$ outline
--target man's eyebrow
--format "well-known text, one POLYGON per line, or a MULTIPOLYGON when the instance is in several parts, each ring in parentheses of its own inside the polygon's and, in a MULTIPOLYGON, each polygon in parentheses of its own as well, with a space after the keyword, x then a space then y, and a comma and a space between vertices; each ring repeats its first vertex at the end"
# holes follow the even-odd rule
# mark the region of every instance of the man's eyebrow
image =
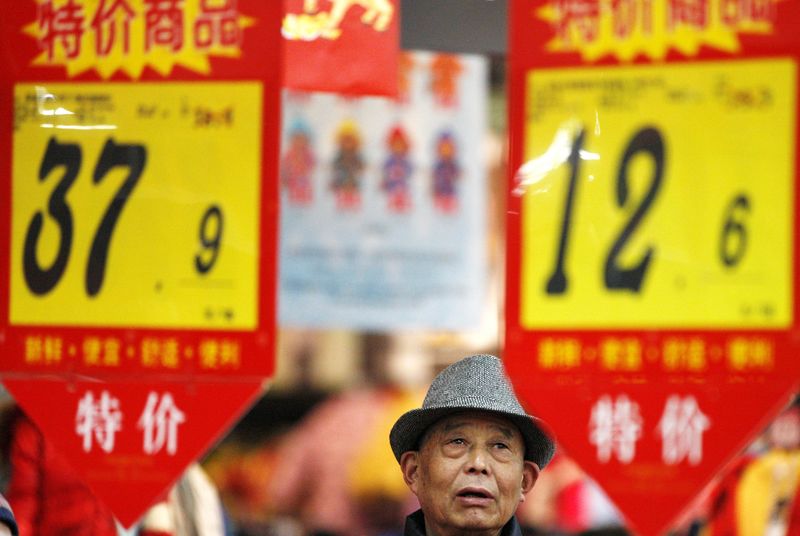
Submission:
POLYGON ((512 439, 514 437, 513 435, 513 431, 509 428, 502 426, 497 425, 493 427, 497 430, 508 439, 512 439))
POLYGON ((442 430, 444 432, 448 432, 462 427, 467 423, 461 422, 448 422, 443 425, 442 430))
MULTIPOLYGON (((446 433, 462 427, 467 423, 458 421, 456 422, 449 422, 444 424, 441 431, 446 433)), ((511 439, 514 437, 512 429, 508 427, 499 425, 492 425, 492 429, 493 428, 501 433, 505 438, 511 439)))

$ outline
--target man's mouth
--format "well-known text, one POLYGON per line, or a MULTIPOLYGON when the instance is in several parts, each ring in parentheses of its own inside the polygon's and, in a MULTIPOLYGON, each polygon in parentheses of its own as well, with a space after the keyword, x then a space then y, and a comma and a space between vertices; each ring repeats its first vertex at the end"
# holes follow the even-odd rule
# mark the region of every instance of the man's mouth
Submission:
POLYGON ((457 493, 457 496, 461 498, 487 499, 491 499, 493 497, 491 493, 484 489, 478 488, 464 488, 457 493))

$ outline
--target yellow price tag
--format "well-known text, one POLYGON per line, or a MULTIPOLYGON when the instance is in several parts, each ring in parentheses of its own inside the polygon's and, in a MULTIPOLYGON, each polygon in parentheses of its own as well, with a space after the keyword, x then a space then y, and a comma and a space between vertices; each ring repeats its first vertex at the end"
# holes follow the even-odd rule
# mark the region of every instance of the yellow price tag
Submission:
POLYGON ((537 70, 527 76, 525 163, 517 175, 518 194, 522 196, 521 324, 527 328, 785 328, 792 323, 795 119, 796 115, 796 64, 790 59, 622 67, 537 70))
POLYGON ((261 149, 262 87, 258 82, 210 83, 108 84, 20 84, 15 87, 15 119, 13 139, 10 320, 15 325, 107 326, 253 329, 257 323, 261 149))

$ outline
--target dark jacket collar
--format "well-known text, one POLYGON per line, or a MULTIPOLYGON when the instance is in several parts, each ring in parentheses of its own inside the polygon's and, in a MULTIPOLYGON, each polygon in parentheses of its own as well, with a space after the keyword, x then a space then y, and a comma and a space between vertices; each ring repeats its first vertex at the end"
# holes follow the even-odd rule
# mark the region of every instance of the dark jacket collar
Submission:
MULTIPOLYGON (((404 536, 426 536, 424 516, 422 510, 418 510, 406 518, 404 532, 404 536)), ((512 517, 509 522, 505 525, 501 531, 501 536, 521 536, 521 530, 515 517, 512 517)))

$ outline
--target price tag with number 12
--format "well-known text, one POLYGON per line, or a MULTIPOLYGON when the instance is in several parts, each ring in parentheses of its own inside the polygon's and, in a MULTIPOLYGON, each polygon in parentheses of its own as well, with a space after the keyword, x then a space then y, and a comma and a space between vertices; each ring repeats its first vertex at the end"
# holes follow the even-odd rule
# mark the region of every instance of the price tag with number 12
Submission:
POLYGON ((522 197, 521 324, 527 329, 558 328, 725 328, 788 327, 792 319, 792 257, 793 171, 796 64, 790 59, 615 68, 612 73, 601 68, 534 70, 528 76, 525 164, 517 175, 517 191, 522 197))

